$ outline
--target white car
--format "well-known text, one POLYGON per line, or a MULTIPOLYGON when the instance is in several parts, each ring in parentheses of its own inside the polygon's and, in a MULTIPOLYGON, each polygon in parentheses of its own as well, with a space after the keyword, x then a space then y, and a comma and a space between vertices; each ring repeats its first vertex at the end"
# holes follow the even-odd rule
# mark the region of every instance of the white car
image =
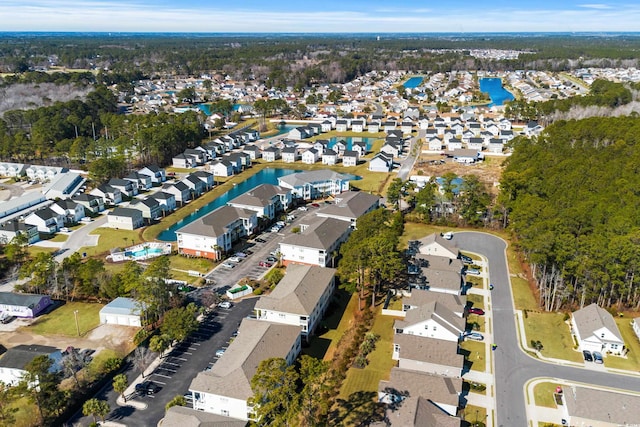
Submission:
POLYGON ((451 240, 453 237, 453 233, 451 232, 447 232, 443 234, 442 237, 447 240, 451 240))
POLYGON ((225 309, 230 309, 232 307, 232 303, 228 301, 224 301, 220 303, 219 302, 218 307, 225 309))
POLYGON ((307 208, 308 207, 302 206, 298 208, 298 210, 302 211, 306 211, 309 209, 307 208))
POLYGON ((235 263, 239 263, 243 260, 239 257, 237 256, 233 256, 227 259, 229 260, 227 261, 235 263))

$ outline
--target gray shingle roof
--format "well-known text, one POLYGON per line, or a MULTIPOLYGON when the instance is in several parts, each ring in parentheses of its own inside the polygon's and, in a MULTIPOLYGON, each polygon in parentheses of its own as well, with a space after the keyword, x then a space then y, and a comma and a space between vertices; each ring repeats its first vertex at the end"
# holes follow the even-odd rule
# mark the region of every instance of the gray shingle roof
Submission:
POLYGON ((374 206, 378 204, 380 200, 379 196, 373 195, 365 192, 347 191, 340 194, 335 197, 335 203, 323 207, 318 213, 324 216, 329 216, 347 218, 358 218, 368 211, 374 206))
POLYGON ((278 284, 275 289, 270 295, 261 297, 254 308, 301 315, 310 315, 319 302, 321 297, 329 286, 331 286, 336 270, 331 268, 324 268, 313 266, 292 264, 287 267, 285 276, 278 284))
POLYGON ((640 420, 640 398, 636 395, 626 394, 603 390, 577 386, 571 387, 563 386, 563 393, 568 412, 572 417, 576 416, 582 419, 591 420, 596 424, 601 425, 629 425, 640 420))
MULTIPOLYGON (((286 183, 293 187, 298 187, 305 184, 323 182, 331 180, 340 180, 347 181, 347 176, 333 171, 331 170, 323 169, 321 170, 317 170, 291 174, 277 179, 282 182, 286 183)), ((308 151, 314 150, 312 148, 308 151)))
POLYGON ((298 234, 293 234, 286 237, 281 244, 285 244, 310 248, 327 250, 341 237, 345 234, 350 227, 351 223, 331 218, 318 218, 315 222, 311 224, 302 232, 298 234))
POLYGON ((591 336, 599 329, 605 327, 621 341, 623 341, 619 330, 612 315, 604 309, 600 307, 595 303, 594 303, 573 313, 574 322, 579 331, 580 337, 583 339, 591 336))
POLYGON ((45 355, 49 356, 59 350, 55 347, 32 344, 30 345, 21 345, 8 349, 6 353, 0 358, 0 367, 5 368, 22 369, 37 356, 45 355))
POLYGON ((227 206, 223 206, 210 213, 177 230, 177 233, 181 233, 214 237, 219 236, 225 233, 229 224, 235 221, 239 218, 247 218, 256 215, 254 211, 227 206))
POLYGON ((244 421, 235 419, 220 415, 197 410, 191 408, 180 406, 173 406, 167 411, 162 423, 162 427, 245 427, 247 423, 244 421))
POLYGON ((222 357, 215 364, 210 371, 201 372, 192 380, 189 390, 197 391, 226 396, 239 399, 247 399, 253 395, 250 384, 251 379, 255 373, 261 361, 275 357, 286 357, 299 338, 301 331, 301 327, 288 325, 277 324, 251 319, 243 319, 238 331, 238 335, 229 346, 222 357))
POLYGON ((426 291, 428 290, 412 289, 411 295, 403 298, 403 305, 409 305, 415 307, 419 307, 434 301, 442 304, 454 312, 463 312, 467 301, 466 296, 461 296, 448 293, 426 291))
POLYGON ((0 304, 7 305, 26 307, 32 307, 37 305, 46 295, 30 294, 24 294, 9 292, 0 292, 0 304))
POLYGON ((400 345, 400 358, 448 366, 454 367, 457 371, 452 371, 451 375, 459 375, 464 363, 464 356, 457 353, 458 343, 456 342, 432 338, 406 334, 394 334, 394 344, 400 345))
POLYGON ((395 321, 395 326, 398 330, 430 319, 435 321, 441 326, 453 334, 460 335, 465 329, 465 319, 457 315, 443 304, 433 301, 417 308, 406 311, 405 321, 395 321))
POLYGON ((268 184, 262 184, 247 192, 231 200, 228 204, 262 207, 268 206, 271 202, 272 198, 277 195, 289 193, 289 190, 279 186, 268 184))

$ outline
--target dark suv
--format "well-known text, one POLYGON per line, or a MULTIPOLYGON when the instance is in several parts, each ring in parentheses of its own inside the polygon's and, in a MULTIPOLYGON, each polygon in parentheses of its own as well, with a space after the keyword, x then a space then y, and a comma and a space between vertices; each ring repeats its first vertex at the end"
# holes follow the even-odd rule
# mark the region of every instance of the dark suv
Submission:
POLYGON ((135 385, 135 391, 140 394, 145 394, 149 395, 157 393, 160 389, 160 387, 156 384, 151 381, 145 381, 141 383, 135 385))
POLYGON ((588 362, 592 362, 593 361, 593 357, 590 351, 586 350, 583 350, 583 354, 584 360, 588 362))

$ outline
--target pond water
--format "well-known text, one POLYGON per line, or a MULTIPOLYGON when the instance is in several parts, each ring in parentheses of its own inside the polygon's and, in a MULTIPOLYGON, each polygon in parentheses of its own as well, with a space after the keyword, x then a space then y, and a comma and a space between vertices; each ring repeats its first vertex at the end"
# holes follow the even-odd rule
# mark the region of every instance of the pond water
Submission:
POLYGON ((421 84, 424 79, 423 77, 415 76, 417 77, 412 77, 406 81, 403 85, 404 87, 408 89, 412 89, 417 87, 421 84))
POLYGON ((483 78, 479 80, 480 88, 480 92, 488 93, 491 99, 491 103, 487 106, 498 106, 502 105, 506 102, 513 100, 514 98, 513 94, 505 89, 502 84, 502 79, 498 78, 483 78))

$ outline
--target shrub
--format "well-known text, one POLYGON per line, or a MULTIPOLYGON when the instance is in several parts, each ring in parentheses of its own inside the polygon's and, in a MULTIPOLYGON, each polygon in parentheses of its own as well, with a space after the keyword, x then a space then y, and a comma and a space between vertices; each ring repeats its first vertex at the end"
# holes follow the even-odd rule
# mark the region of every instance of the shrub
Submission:
POLYGON ((146 338, 148 338, 151 333, 151 332, 143 328, 136 333, 133 340, 135 345, 137 346, 141 344, 146 338))
POLYGON ((254 288, 253 294, 256 295, 261 295, 263 294, 263 290, 258 288, 256 288, 255 290, 254 288))

